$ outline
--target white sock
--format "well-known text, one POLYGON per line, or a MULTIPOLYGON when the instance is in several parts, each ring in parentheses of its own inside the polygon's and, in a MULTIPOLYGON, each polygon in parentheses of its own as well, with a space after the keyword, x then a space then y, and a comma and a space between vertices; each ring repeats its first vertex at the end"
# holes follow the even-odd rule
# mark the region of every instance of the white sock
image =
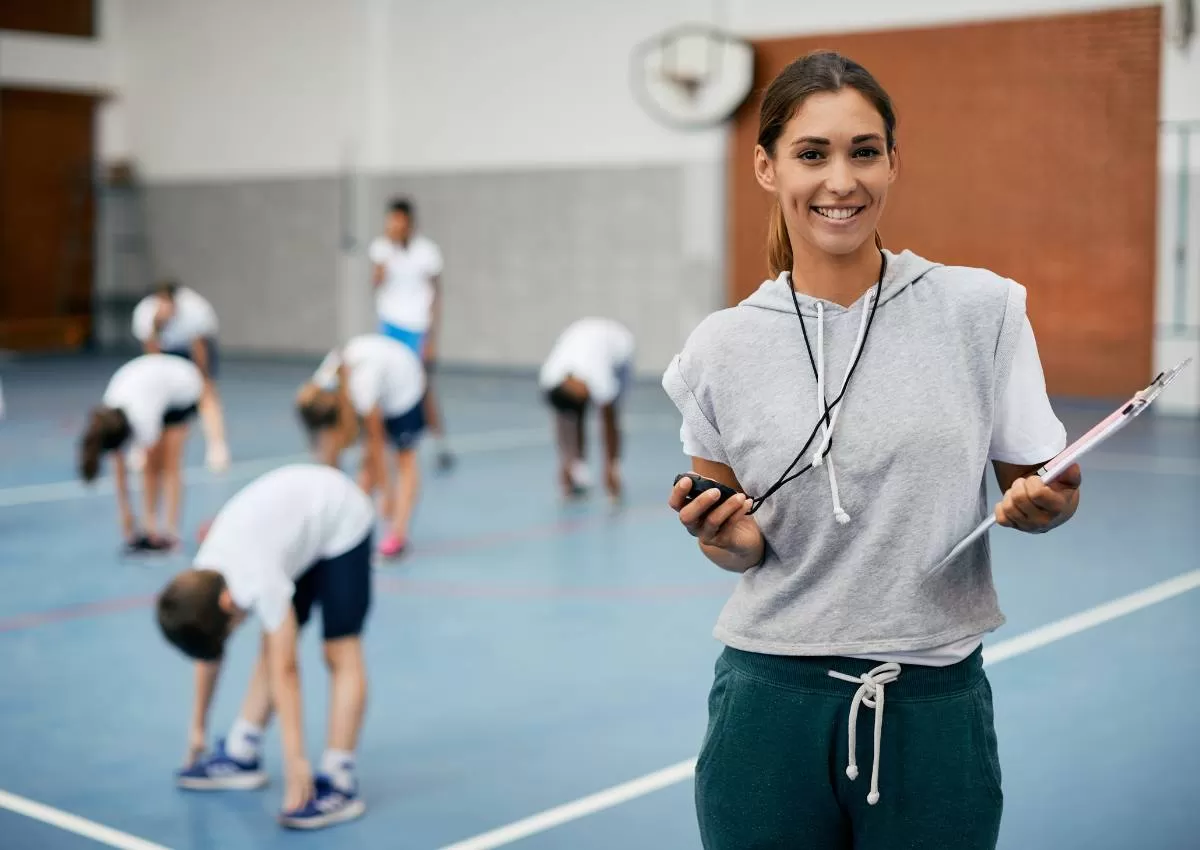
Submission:
POLYGON ((256 760, 259 756, 261 749, 264 730, 250 723, 239 716, 235 721, 227 738, 225 745, 226 753, 232 758, 238 761, 247 762, 256 760))
POLYGON ((320 772, 328 776, 334 787, 341 791, 348 793, 354 792, 356 783, 354 774, 355 768, 355 756, 353 752, 329 749, 323 754, 321 762, 320 772))

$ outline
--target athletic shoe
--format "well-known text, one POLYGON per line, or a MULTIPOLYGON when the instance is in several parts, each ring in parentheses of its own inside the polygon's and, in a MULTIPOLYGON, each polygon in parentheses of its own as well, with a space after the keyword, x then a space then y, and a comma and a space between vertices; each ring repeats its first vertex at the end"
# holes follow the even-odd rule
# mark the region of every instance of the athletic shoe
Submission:
POLYGON ((238 761, 229 756, 225 750, 225 740, 218 740, 215 753, 208 755, 202 755, 192 765, 177 772, 176 783, 178 787, 189 790, 254 790, 265 786, 268 781, 268 776, 261 766, 261 761, 258 757, 251 761, 238 761))
POLYGON ((407 547, 406 542, 394 534, 389 534, 382 543, 379 548, 379 552, 383 557, 394 558, 402 554, 407 547))
POLYGON ((364 801, 358 796, 357 789, 347 792, 339 789, 334 786, 328 776, 317 774, 314 778, 314 797, 303 807, 295 811, 283 813, 280 817, 280 821, 283 826, 292 829, 310 830, 323 828, 358 818, 365 812, 366 807, 364 801))

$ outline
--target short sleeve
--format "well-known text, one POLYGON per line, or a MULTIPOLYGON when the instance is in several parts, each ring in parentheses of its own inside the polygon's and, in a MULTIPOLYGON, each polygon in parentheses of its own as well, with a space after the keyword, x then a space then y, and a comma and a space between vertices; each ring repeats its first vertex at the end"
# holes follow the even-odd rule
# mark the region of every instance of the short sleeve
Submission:
POLYGON ((680 429, 680 437, 684 454, 689 457, 694 457, 717 462, 714 457, 718 453, 714 451, 697 438, 685 420, 680 429))
MULTIPOLYGON (((697 395, 695 384, 688 379, 689 361, 685 352, 673 358, 663 376, 661 384, 682 415, 687 432, 696 443, 706 449, 706 458, 715 462, 730 465, 720 434, 711 417, 703 408, 697 395)), ((681 429, 681 438, 685 433, 681 429)))
POLYGON ((611 368, 600 368, 595 370, 595 374, 589 376, 587 382, 590 399, 599 406, 606 406, 610 404, 617 398, 620 388, 618 378, 611 368))
POLYGON ((441 252, 437 245, 432 241, 428 241, 427 246, 428 250, 427 255, 427 273, 430 278, 438 277, 443 272, 443 257, 441 252))
POLYGON ((382 365, 377 361, 362 361, 353 366, 351 370, 349 392, 353 406, 360 415, 365 416, 380 403, 382 397, 384 376, 382 365))
POLYGON ((140 447, 148 450, 157 443, 161 435, 163 426, 161 416, 156 416, 153 411, 131 409, 132 406, 126 406, 122 408, 129 422, 134 443, 140 447))
POLYGON ((1066 430, 1054 412, 1047 394, 1043 370, 1031 324, 1026 316, 1019 332, 1005 386, 997 394, 989 456, 990 460, 1021 465, 1041 464, 1059 453, 1066 447, 1066 430))
POLYGON ((132 318, 132 333, 137 340, 145 343, 152 335, 154 322, 157 306, 154 298, 146 298, 137 304, 134 310, 132 318))
POLYGON ((390 250, 389 245, 386 239, 382 237, 377 237, 371 243, 368 250, 368 254, 369 258, 373 263, 380 264, 386 263, 389 258, 390 250))
POLYGON ((272 570, 258 590, 255 609, 264 630, 269 633, 277 631, 283 623, 295 589, 294 583, 283 575, 282 571, 272 570))
POLYGON ((313 375, 312 382, 317 386, 323 389, 330 390, 335 388, 337 381, 337 371, 342 361, 340 352, 336 349, 328 353, 313 375))

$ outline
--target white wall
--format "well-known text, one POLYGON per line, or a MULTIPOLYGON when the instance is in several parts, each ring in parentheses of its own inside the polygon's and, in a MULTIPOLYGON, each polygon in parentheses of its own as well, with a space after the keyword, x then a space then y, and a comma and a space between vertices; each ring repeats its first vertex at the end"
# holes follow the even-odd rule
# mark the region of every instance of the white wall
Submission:
POLYGON ((178 180, 331 173, 338 168, 357 129, 358 66, 364 5, 356 0, 212 0, 118 0, 125 4, 122 44, 125 102, 129 139, 143 173, 153 180, 178 180))
POLYGON ((919 0, 903 3, 890 0, 858 0, 852 3, 798 3, 793 0, 726 0, 731 27, 748 36, 763 37, 809 33, 863 31, 1075 12, 1083 12, 1154 5, 1158 0, 919 0))
POLYGON ((401 170, 468 170, 480 168, 625 163, 639 164, 715 158, 719 153, 720 133, 682 134, 660 126, 637 106, 630 88, 631 52, 639 42, 681 22, 707 20, 711 4, 702 0, 607 0, 601 4, 576 0, 523 0, 505 3, 482 3, 477 0, 439 0, 435 3, 409 3, 392 20, 394 101, 398 104, 390 119, 394 141, 392 167, 401 170))
MULTIPOLYGON (((854 3, 798 3, 793 0, 641 0, 512 0, 503 4, 469 0, 211 0, 105 0, 124 7, 120 54, 128 140, 147 174, 169 180, 333 172, 349 164, 372 171, 424 172, 719 160, 723 151, 722 131, 682 132, 661 126, 640 108, 630 93, 630 57, 636 44, 675 24, 718 21, 751 38, 944 23, 1012 16, 1153 4, 1155 0, 924 0, 860 0, 854 3)), ((1164 116, 1179 117, 1200 111, 1200 61, 1164 56, 1164 116)))
MULTIPOLYGON (((134 152, 146 175, 163 182, 334 173, 352 165, 357 173, 418 173, 683 163, 710 166, 719 177, 724 147, 723 131, 681 132, 665 128, 644 113, 630 94, 630 57, 635 45, 671 26, 687 22, 717 22, 751 38, 903 27, 1155 4, 1156 0, 863 0, 852 3, 799 3, 791 0, 611 0, 603 4, 578 0, 268 0, 153 0, 104 0, 124 7, 116 60, 103 59, 105 49, 45 59, 66 78, 114 78, 121 84, 123 113, 106 134, 134 152)), ((1166 120, 1200 119, 1200 46, 1185 53, 1163 44, 1162 113, 1166 120)), ((687 180, 690 218, 719 215, 721 179, 699 179, 693 167, 687 180)), ((1168 252, 1178 206, 1168 191, 1175 155, 1166 142, 1160 164, 1164 172, 1160 241, 1168 252)), ((1174 303, 1174 266, 1159 259, 1160 305, 1174 303)), ((19 60, 28 74, 39 67, 19 50, 0 56, 0 71, 19 60)), ((1200 210, 1192 210, 1193 251, 1200 251, 1200 210)), ((1191 344, 1174 341, 1159 349, 1160 360, 1191 344)), ((1200 302, 1200 292, 1189 292, 1188 315, 1200 302)))

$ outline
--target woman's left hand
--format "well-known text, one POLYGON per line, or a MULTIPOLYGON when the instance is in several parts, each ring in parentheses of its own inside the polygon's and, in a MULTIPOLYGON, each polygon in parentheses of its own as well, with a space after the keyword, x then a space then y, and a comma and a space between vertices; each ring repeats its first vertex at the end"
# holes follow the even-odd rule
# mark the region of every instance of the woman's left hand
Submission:
POLYGON ((1078 505, 1081 482, 1081 471, 1078 464, 1074 464, 1052 483, 1045 485, 1037 475, 1024 476, 1016 479, 995 509, 995 516, 999 525, 1033 533, 1041 533, 1052 529, 1064 523, 1073 516, 1078 505))

